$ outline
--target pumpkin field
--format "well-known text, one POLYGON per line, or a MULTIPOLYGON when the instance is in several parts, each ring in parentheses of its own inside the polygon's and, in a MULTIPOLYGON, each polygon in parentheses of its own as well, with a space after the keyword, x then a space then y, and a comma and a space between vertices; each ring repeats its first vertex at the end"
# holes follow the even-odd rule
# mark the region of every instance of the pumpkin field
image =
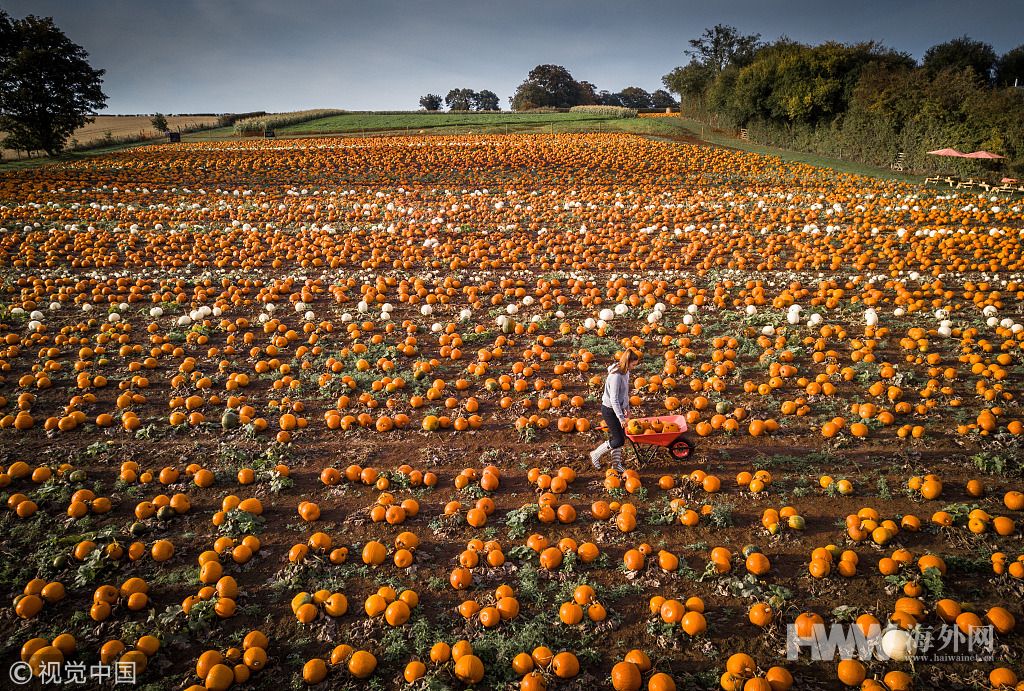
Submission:
MULTIPOLYGON (((0 174, 0 582, 0 687, 21 688, 6 671, 21 662, 37 676, 55 667, 129 665, 139 689, 502 689, 543 690, 1024 689, 1021 601, 1024 590, 1024 407, 1024 201, 847 174, 729 148, 606 132, 210 141, 148 146, 0 174), (631 417, 683 416, 693 453, 637 464, 627 442, 625 474, 594 470, 587 454, 605 438, 599 410, 606 369, 627 346, 643 354, 631 380, 631 417), (837 623, 863 632, 877 654, 821 660, 786 650, 837 623), (961 641, 960 658, 938 660, 939 632, 961 641), (989 648, 963 652, 985 630, 989 648), (918 634, 933 630, 931 651, 918 634)), ((24 688, 111 688, 110 682, 32 680, 24 688)), ((640 438, 660 429, 637 422, 626 429, 640 438)))

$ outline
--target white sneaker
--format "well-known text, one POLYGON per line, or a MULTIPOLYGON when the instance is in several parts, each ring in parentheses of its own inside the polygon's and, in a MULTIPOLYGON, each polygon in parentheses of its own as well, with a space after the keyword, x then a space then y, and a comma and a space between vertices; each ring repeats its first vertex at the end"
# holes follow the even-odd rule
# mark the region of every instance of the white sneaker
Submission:
POLYGON ((594 451, 590 452, 590 459, 594 469, 600 471, 602 466, 600 459, 603 454, 599 453, 599 449, 595 449, 594 451))

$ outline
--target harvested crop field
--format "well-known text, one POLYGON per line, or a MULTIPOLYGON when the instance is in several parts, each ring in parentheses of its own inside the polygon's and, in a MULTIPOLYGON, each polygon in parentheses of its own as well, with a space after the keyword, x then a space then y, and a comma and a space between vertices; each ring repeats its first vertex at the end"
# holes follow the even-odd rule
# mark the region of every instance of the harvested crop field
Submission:
MULTIPOLYGON (((56 660, 133 663, 141 688, 315 688, 678 689, 988 688, 1020 670, 1024 548, 1020 534, 1024 325, 1024 203, 845 174, 735 150, 611 134, 273 140, 161 145, 0 175, 0 466, 0 584, 13 604, 0 610, 0 655, 5 663, 56 660), (627 346, 643 355, 631 378, 631 419, 683 415, 694 452, 682 459, 663 454, 638 467, 627 443, 627 472, 593 469, 587 453, 604 439, 599 408, 606 369, 627 346), (806 644, 816 623, 856 625, 876 648, 873 660, 786 659, 787 625, 806 644), (940 660, 907 631, 948 631, 980 646, 962 660, 940 660)), ((660 423, 636 423, 626 429, 643 441, 660 423)))
MULTIPOLYGON (((153 129, 151 123, 151 116, 109 116, 102 115, 94 117, 94 121, 75 131, 70 140, 84 146, 103 141, 109 132, 111 138, 115 140, 139 137, 157 137, 160 133, 153 129)), ((214 116, 180 115, 166 116, 169 129, 172 131, 216 124, 218 118, 214 116)), ((16 152, 6 149, 0 149, 0 160, 16 158, 16 152)), ((0 141, 4 134, 0 131, 0 141)))

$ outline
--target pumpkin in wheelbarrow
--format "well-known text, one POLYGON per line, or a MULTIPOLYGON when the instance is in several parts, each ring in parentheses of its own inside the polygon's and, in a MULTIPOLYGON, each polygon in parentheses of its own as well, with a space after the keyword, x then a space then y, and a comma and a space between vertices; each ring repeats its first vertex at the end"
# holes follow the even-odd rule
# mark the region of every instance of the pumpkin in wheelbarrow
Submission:
POLYGON ((626 430, 627 434, 632 435, 639 435, 644 433, 644 429, 643 425, 641 421, 637 419, 631 419, 627 421, 626 430))
POLYGON ((662 428, 662 433, 681 433, 681 428, 677 423, 673 422, 664 422, 662 428))

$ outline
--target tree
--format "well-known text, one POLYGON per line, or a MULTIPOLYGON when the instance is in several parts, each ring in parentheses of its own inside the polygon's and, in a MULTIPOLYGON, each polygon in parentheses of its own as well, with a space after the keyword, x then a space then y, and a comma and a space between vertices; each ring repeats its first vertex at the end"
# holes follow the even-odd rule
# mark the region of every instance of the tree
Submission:
POLYGON ((617 94, 618 99, 624 107, 636 109, 649 109, 653 107, 651 96, 647 91, 639 87, 631 86, 625 88, 617 94))
POLYGON ((684 52, 702 64, 713 68, 716 72, 720 72, 730 65, 744 66, 751 61, 759 45, 760 34, 742 36, 735 27, 719 24, 711 29, 706 29, 700 38, 689 40, 690 49, 684 52))
POLYGON ((440 95, 428 93, 419 99, 419 104, 424 110, 435 112, 440 110, 443 103, 443 99, 440 95))
POLYGON ((846 112, 861 73, 866 65, 874 63, 884 64, 893 69, 913 65, 906 55, 895 53, 874 42, 847 45, 829 41, 816 46, 807 46, 787 40, 781 40, 761 49, 751 64, 738 70, 735 82, 725 100, 727 113, 743 126, 756 119, 779 124, 804 124, 813 125, 846 112))
POLYGON ((680 104, 673 98, 669 92, 663 89, 659 89, 651 93, 652 107, 657 109, 670 108, 675 108, 680 104))
POLYGON ((167 117, 160 113, 156 113, 151 119, 151 126, 157 131, 165 133, 169 131, 167 117))
POLYGON ((1004 54, 998 61, 996 67, 996 78, 998 86, 1024 86, 1024 45, 1021 45, 1004 54))
POLYGON ((981 41, 974 40, 964 34, 964 36, 933 46, 926 51, 921 64, 932 77, 947 69, 959 70, 969 68, 986 83, 992 82, 997 60, 997 56, 992 46, 981 41))
POLYGON ((500 110, 500 101, 498 96, 493 92, 489 90, 484 90, 475 93, 472 102, 473 108, 478 111, 496 111, 500 110))
POLYGON ((0 129, 8 133, 7 142, 23 149, 39 149, 52 156, 60 153, 72 133, 92 120, 91 114, 105 106, 107 97, 101 90, 103 70, 95 70, 89 65, 87 52, 68 38, 54 23, 52 18, 41 18, 30 15, 20 20, 13 20, 0 9, 0 129))
POLYGON ((715 79, 715 72, 713 68, 692 59, 688 65, 677 67, 663 77, 662 82, 670 91, 679 94, 681 101, 694 100, 700 100, 715 79))
POLYGON ((596 85, 586 80, 578 81, 579 102, 576 105, 598 105, 598 94, 596 85))
POLYGON ((471 110, 473 102, 477 94, 471 89, 461 88, 463 89, 453 89, 449 91, 445 98, 445 105, 452 111, 466 111, 471 110))
POLYGON ((610 106, 623 106, 618 94, 614 94, 606 90, 601 90, 596 96, 595 101, 597 105, 610 106))
POLYGON ((581 103, 581 87, 564 66, 546 64, 537 66, 530 71, 525 81, 519 85, 514 96, 510 99, 514 111, 540 107, 567 108, 581 103))

